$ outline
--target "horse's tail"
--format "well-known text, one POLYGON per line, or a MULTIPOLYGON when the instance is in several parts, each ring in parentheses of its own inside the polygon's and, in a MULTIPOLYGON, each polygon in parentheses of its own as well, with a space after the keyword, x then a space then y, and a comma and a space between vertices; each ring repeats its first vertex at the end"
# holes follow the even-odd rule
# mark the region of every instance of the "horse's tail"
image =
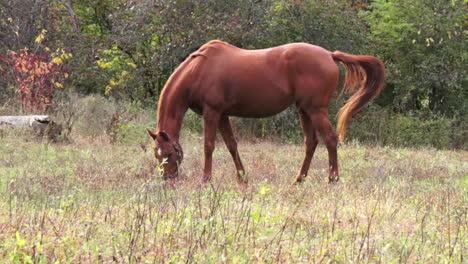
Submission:
POLYGON ((346 127, 349 120, 367 103, 379 95, 383 88, 385 79, 385 66, 380 60, 372 56, 360 55, 353 55, 337 51, 336 51, 331 53, 334 60, 340 62, 344 65, 346 72, 343 91, 354 92, 343 107, 339 110, 338 115, 337 129, 340 140, 344 139, 346 132, 346 127))

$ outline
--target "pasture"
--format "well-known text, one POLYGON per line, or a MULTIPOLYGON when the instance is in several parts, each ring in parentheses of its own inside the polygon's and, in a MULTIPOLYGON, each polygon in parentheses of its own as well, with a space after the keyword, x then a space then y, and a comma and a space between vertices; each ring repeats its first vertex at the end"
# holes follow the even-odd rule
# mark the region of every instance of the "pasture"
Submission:
POLYGON ((106 140, 78 138, 72 144, 50 144, 12 133, 4 133, 0 141, 0 262, 5 263, 462 263, 466 261, 467 243, 468 152, 464 151, 444 151, 433 149, 414 149, 368 146, 352 142, 339 145, 340 183, 328 185, 328 155, 324 144, 320 143, 305 182, 296 186, 290 186, 303 159, 304 146, 273 141, 239 140, 239 148, 249 179, 248 187, 237 185, 234 164, 221 139, 217 140, 213 163, 213 179, 210 184, 201 184, 203 161, 203 139, 198 135, 189 133, 180 138, 185 154, 183 177, 175 182, 162 182, 160 171, 151 163, 155 160, 151 150, 144 152, 138 144, 109 144, 106 140))
POLYGON ((36 132, 26 132, 0 121, 0 264, 91 263, 466 263, 467 241, 468 154, 467 27, 468 1, 387 0, 267 1, 252 0, 90 1, 0 0, 0 115, 49 115, 53 122, 28 122, 36 132), (352 117, 346 142, 337 141, 345 136, 347 122, 352 117), (248 179, 248 186, 236 183, 248 179))

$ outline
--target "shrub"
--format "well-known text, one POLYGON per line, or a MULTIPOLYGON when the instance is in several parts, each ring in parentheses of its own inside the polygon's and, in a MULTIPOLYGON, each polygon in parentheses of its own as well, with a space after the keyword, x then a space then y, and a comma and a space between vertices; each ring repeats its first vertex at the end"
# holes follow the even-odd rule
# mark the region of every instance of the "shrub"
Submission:
MULTIPOLYGON (((376 104, 370 104, 354 117, 349 123, 347 141, 355 140, 369 144, 388 145, 408 147, 429 146, 445 149, 455 148, 468 149, 468 139, 467 118, 462 115, 449 118, 433 114, 426 116, 395 113, 387 107, 382 107, 376 104)), ((109 99, 99 95, 92 95, 85 97, 70 95, 60 96, 53 108, 54 119, 63 124, 66 138, 71 134, 72 129, 82 136, 95 138, 102 136, 108 137, 111 142, 130 144, 147 142, 146 128, 155 128, 157 119, 156 107, 146 108, 141 104, 109 99)), ((272 117, 259 119, 230 117, 237 138, 266 138, 288 142, 299 143, 303 142, 303 135, 297 112, 294 105, 284 111, 272 117)), ((183 129, 203 136, 203 118, 189 109, 186 114, 183 123, 183 129)), ((337 109, 343 104, 339 98, 329 109, 330 117, 333 124, 337 109)))
POLYGON ((89 96, 79 99, 79 106, 82 110, 80 111, 81 115, 78 121, 78 126, 77 128, 79 133, 84 136, 89 136, 93 138, 100 136, 105 135, 109 124, 113 114, 118 109, 115 103, 99 95, 89 95, 89 96))
POLYGON ((411 113, 406 115, 395 113, 387 108, 383 108, 376 105, 370 105, 353 119, 350 124, 348 130, 348 140, 356 139, 362 142, 375 143, 385 145, 403 146, 407 147, 424 146, 432 146, 438 148, 459 148, 466 149, 468 146, 466 142, 467 136, 466 119, 463 123, 463 117, 457 117, 449 118, 433 114, 426 116, 419 116, 411 113))
POLYGON ((31 113, 37 111, 42 112, 47 109, 52 102, 56 87, 63 87, 60 81, 68 76, 64 68, 63 60, 68 58, 72 55, 61 50, 51 54, 48 50, 44 50, 41 54, 37 55, 31 52, 27 48, 23 48, 18 52, 9 50, 6 55, 0 56, 0 60, 7 64, 7 70, 5 75, 9 82, 14 83, 20 95, 23 111, 31 113))

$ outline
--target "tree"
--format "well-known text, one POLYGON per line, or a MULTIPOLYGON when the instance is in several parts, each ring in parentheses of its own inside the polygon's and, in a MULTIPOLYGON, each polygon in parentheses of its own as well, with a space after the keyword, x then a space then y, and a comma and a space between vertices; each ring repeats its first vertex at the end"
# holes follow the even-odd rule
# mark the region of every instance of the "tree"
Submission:
POLYGON ((465 113, 467 109, 468 95, 464 86, 467 81, 466 61, 468 53, 465 29, 468 11, 466 4, 460 0, 445 1, 403 0, 376 0, 370 5, 370 10, 364 13, 364 17, 369 23, 371 34, 377 45, 375 49, 377 54, 386 61, 389 74, 386 89, 393 91, 393 105, 398 112, 416 111, 423 113, 434 112, 451 115, 458 112, 465 113))

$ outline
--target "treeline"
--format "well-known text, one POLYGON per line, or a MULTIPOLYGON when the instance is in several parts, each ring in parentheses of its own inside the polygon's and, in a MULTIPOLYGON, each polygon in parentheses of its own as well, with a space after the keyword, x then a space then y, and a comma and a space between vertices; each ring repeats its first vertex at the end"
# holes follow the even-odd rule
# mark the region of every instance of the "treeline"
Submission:
MULTIPOLYGON (((379 57, 387 66, 387 83, 382 95, 353 122, 349 136, 364 141, 402 145, 431 145, 447 148, 467 148, 467 54, 467 35, 468 8, 465 0, 292 0, 284 1, 262 0, 6 0, 0 0, 0 71, 2 71, 0 100, 16 98, 32 111, 36 103, 44 106, 35 108, 45 112, 54 102, 54 95, 58 89, 66 93, 98 94, 154 107, 165 82, 177 65, 202 44, 213 39, 221 39, 243 48, 254 49, 274 46, 292 42, 306 42, 321 46, 329 50, 339 50, 355 54, 367 54, 379 57)), ((272 129, 280 137, 300 139, 300 132, 295 112, 291 109, 277 117, 258 121, 239 121, 237 125, 250 127, 254 134, 263 135, 266 129, 272 129)), ((344 99, 339 98, 331 108, 332 117, 344 99)))

